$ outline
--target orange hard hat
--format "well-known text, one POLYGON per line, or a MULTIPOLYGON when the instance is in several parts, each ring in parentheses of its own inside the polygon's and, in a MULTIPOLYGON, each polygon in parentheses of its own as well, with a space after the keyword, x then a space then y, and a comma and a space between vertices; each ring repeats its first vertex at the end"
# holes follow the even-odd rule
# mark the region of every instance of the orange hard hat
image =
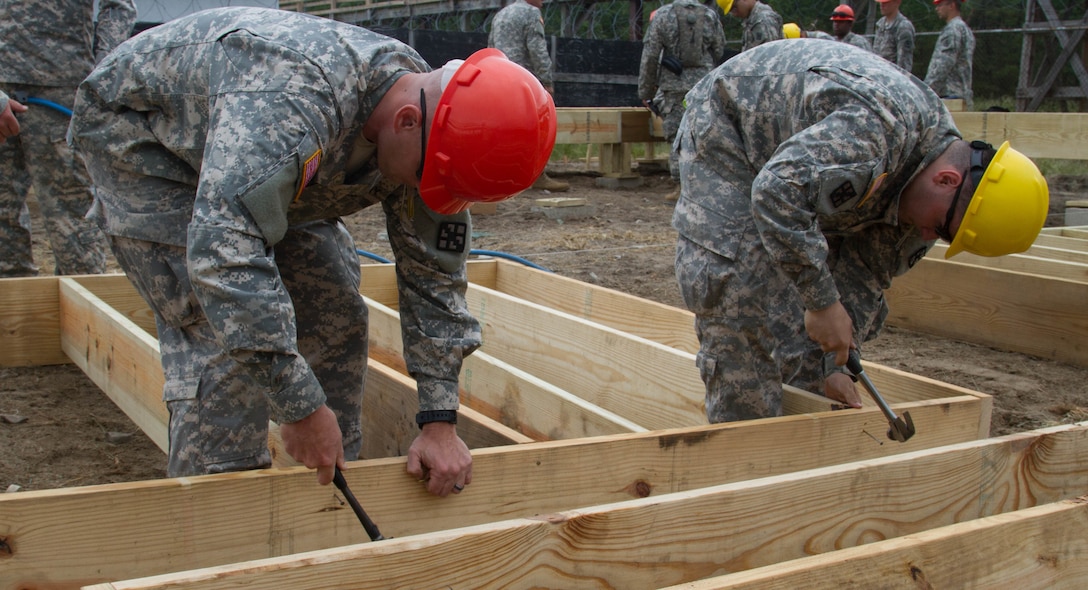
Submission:
POLYGON ((531 186, 543 172, 555 143, 557 127, 555 107, 551 97, 532 73, 511 61, 500 50, 489 48, 476 51, 458 67, 444 88, 434 113, 428 138, 419 193, 428 207, 439 214, 453 214, 465 210, 474 202, 493 202, 507 199, 531 186))
POLYGON ((830 20, 835 21, 855 21, 855 13, 851 6, 843 4, 836 7, 832 13, 830 20))

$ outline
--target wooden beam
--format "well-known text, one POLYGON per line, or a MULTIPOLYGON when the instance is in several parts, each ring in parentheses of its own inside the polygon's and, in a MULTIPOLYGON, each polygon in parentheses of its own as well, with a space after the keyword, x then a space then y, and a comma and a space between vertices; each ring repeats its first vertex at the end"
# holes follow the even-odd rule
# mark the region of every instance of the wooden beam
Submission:
MULTIPOLYGON (((588 506, 525 518, 301 554, 87 587, 94 590, 207 589, 288 587, 296 589, 442 587, 502 588, 511 587, 654 589, 824 553, 1077 497, 1088 487, 1088 425, 1078 425, 960 444, 917 453, 856 462, 604 505, 588 506)), ((1083 556, 1071 548, 1052 556, 1057 561, 1083 561, 1083 556)))
MULTIPOLYGON (((1076 262, 1046 258, 1024 254, 1015 254, 997 257, 987 257, 974 255, 966 252, 961 252, 951 259, 956 262, 978 266, 1070 280, 1084 283, 1088 283, 1088 253, 1084 255, 1085 262, 1076 262)), ((944 255, 948 248, 947 244, 935 244, 926 257, 939 261, 945 260, 944 255)))
POLYGON ((890 308, 889 323, 905 328, 1080 365, 1088 367, 1088 310, 1083 303, 1088 300, 1088 283, 983 267, 925 257, 909 272, 895 279, 886 294, 890 308))
POLYGON ((1083 533, 1088 526, 1088 502, 1083 498, 1061 501, 929 530, 897 538, 798 559, 733 574, 696 581, 662 590, 791 590, 802 587, 808 590, 835 590, 843 587, 846 579, 853 588, 894 588, 1015 588, 1019 590, 1052 590, 1058 588, 1081 588, 1088 577, 1088 540, 1083 533))
POLYGON ((35 366, 68 363, 67 359, 61 349, 57 285, 54 277, 0 279, 0 336, 4 341, 4 351, 0 358, 0 367, 35 366))
MULTIPOLYGON (((919 434, 901 445, 882 438, 887 425, 878 410, 845 411, 661 431, 473 450, 475 479, 464 494, 446 499, 430 496, 405 471, 404 458, 352 462, 344 473, 354 493, 385 535, 398 538, 587 506, 693 490, 704 487, 943 446, 976 439, 980 399, 971 396, 904 404, 918 424, 919 434)), ((299 468, 269 470, 0 495, 0 535, 13 550, 0 567, 0 590, 23 588, 71 588, 87 584, 327 549, 368 540, 356 518, 334 489, 315 485, 313 472, 299 468)))

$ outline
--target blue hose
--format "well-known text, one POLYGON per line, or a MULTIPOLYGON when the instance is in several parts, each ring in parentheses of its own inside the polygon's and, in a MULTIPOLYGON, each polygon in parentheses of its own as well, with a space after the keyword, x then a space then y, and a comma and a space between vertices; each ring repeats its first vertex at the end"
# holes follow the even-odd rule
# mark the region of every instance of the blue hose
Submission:
POLYGON ((34 104, 51 108, 66 115, 71 118, 73 111, 64 106, 49 100, 36 97, 27 97, 24 101, 18 101, 27 104, 34 104))
MULTIPOLYGON (((509 260, 517 262, 535 269, 547 272, 552 272, 551 270, 536 264, 528 260, 518 256, 502 252, 487 250, 472 249, 469 254, 473 255, 490 256, 509 260)), ((357 249, 357 254, 380 263, 391 263, 391 261, 381 256, 361 249, 357 249)))

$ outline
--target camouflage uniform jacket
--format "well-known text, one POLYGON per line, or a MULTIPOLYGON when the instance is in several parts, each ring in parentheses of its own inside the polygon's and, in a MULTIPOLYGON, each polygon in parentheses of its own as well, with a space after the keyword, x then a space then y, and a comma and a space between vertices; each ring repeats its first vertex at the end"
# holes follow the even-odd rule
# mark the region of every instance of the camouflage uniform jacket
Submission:
POLYGON ((725 36, 718 13, 694 0, 677 0, 672 3, 661 7, 651 21, 643 42, 638 88, 639 98, 643 100, 653 99, 658 90, 685 92, 716 65, 724 50, 725 36), (660 61, 663 54, 675 57, 682 62, 683 70, 680 76, 661 66, 660 61))
POLYGON ((864 36, 850 31, 841 39, 836 39, 842 42, 850 44, 870 52, 873 51, 871 43, 864 36))
POLYGON ((743 21, 742 42, 742 52, 768 42, 784 38, 782 18, 768 5, 757 1, 748 17, 743 21))
POLYGON ((492 22, 487 46, 499 49, 512 61, 532 72, 545 87, 552 87, 552 64, 545 37, 543 19, 539 9, 522 0, 517 0, 512 4, 508 5, 496 14, 492 22))
MULTIPOLYGON (((688 106, 677 142, 692 145, 692 154, 681 153, 681 162, 693 157, 692 174, 684 175, 684 194, 677 205, 672 223, 682 236, 729 259, 742 235, 754 225, 772 262, 796 284, 806 309, 821 309, 841 299, 827 264, 829 239, 857 234, 878 223, 897 227, 900 194, 910 179, 960 137, 943 102, 919 80, 891 67, 876 55, 842 43, 817 40, 798 40, 771 44, 736 56, 706 76, 687 95, 688 106)), ((899 232, 879 232, 891 236, 899 232)))
POLYGON ((0 0, 0 78, 0 82, 40 86, 76 87, 104 55, 130 36, 136 18, 136 9, 133 0, 99 0, 96 27, 93 0, 0 0))
POLYGON ((941 97, 958 97, 966 100, 970 109, 972 94, 972 71, 975 40, 971 30, 961 17, 957 16, 948 22, 939 35, 924 81, 941 97))
POLYGON ((279 277, 272 249, 290 225, 342 216, 380 202, 386 214, 389 238, 396 258, 404 354, 409 371, 418 383, 421 410, 458 408, 457 381, 462 358, 480 345, 480 327, 467 311, 465 262, 468 251, 440 250, 438 229, 449 220, 469 230, 467 213, 447 218, 430 213, 415 191, 383 181, 378 173, 374 146, 364 138, 362 128, 380 100, 402 74, 431 70, 414 50, 400 42, 354 26, 303 14, 254 8, 227 8, 202 11, 138 34, 105 58, 81 86, 70 135, 78 149, 82 138, 91 137, 96 145, 114 143, 109 152, 132 155, 118 168, 145 183, 162 177, 162 190, 113 194, 99 186, 92 211, 108 234, 186 247, 189 275, 205 313, 223 348, 239 358, 263 359, 281 370, 270 398, 276 406, 305 409, 287 422, 301 418, 324 400, 309 400, 322 391, 304 360, 293 354, 292 302, 279 277))
POLYGON ((912 22, 900 12, 891 22, 882 17, 877 23, 873 44, 873 51, 888 61, 897 65, 908 72, 912 72, 915 41, 915 30, 912 22))

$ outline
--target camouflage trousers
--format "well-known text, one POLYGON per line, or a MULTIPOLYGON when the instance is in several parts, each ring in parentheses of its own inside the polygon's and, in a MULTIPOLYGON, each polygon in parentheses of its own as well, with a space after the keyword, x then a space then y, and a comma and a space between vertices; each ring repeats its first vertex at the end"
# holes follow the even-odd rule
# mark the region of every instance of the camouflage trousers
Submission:
MULTIPOLYGON (((59 275, 101 273, 106 267, 106 243, 97 226, 84 218, 92 202, 89 177, 82 164, 66 143, 69 116, 48 106, 29 104, 27 112, 18 115, 20 134, 0 144, 0 277, 37 276, 39 269, 33 259, 30 216, 27 209, 28 185, 32 186, 56 263, 54 272, 59 275)), ((71 108, 75 92, 74 88, 56 88, 19 85, 5 85, 4 90, 10 95, 21 92, 71 108)))
POLYGON ((781 414, 782 382, 789 382, 811 391, 821 387, 823 378, 822 353, 811 342, 804 329, 803 309, 793 284, 773 266, 754 227, 750 226, 750 233, 741 237, 735 259, 726 258, 708 250, 681 236, 677 243, 675 271, 685 305, 695 314, 695 327, 700 346, 695 360, 706 389, 706 411, 709 422, 715 423, 777 416, 781 414))
MULTIPOLYGON (((267 367, 235 358, 220 347, 188 279, 185 248, 113 236, 110 243, 118 262, 155 313, 165 381, 164 396, 169 412, 169 445, 167 475, 171 477, 244 470, 270 466, 271 460, 267 442, 270 412, 264 395, 270 390, 267 367)), ((294 308, 298 350, 311 367, 337 417, 343 438, 345 456, 349 461, 358 457, 361 445, 361 409, 367 361, 368 309, 359 293, 360 273, 354 242, 339 219, 292 227, 275 247, 275 261, 294 308)))
POLYGON ((665 138, 669 146, 669 169, 671 177, 679 182, 679 156, 677 151, 672 147, 678 132, 684 111, 684 100, 686 93, 678 91, 666 91, 662 90, 657 93, 654 102, 660 105, 660 110, 663 116, 662 127, 665 138))

